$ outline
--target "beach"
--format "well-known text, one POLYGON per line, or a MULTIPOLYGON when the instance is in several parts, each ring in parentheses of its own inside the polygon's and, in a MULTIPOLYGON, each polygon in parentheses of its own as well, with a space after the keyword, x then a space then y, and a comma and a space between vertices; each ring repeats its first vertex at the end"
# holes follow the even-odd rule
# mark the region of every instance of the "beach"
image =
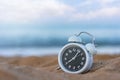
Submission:
POLYGON ((35 56, 19 57, 20 56, 14 57, 0 57, 0 80, 89 80, 120 80, 120 55, 95 55, 94 58, 94 62, 91 70, 85 73, 81 74, 70 74, 66 73, 61 70, 57 70, 58 64, 57 55, 53 55, 49 56, 45 56, 39 57, 35 56))

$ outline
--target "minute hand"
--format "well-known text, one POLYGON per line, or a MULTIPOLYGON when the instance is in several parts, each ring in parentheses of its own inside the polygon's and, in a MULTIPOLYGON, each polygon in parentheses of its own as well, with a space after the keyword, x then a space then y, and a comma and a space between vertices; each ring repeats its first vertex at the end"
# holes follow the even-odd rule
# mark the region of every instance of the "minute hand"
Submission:
POLYGON ((74 57, 75 60, 76 58, 79 53, 78 51, 74 57))
POLYGON ((76 58, 79 53, 78 51, 75 56, 67 62, 67 64, 76 59, 76 58))

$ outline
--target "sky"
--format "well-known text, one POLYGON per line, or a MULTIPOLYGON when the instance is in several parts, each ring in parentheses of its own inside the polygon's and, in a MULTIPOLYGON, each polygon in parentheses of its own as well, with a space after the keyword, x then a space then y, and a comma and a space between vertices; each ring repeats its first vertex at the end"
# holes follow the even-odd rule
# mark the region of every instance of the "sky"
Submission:
POLYGON ((92 34, 97 37, 119 37, 120 39, 120 0, 70 0, 72 1, 68 0, 0 0, 0 37, 10 37, 29 36, 37 36, 41 37, 56 36, 56 37, 63 36, 70 36, 70 35, 78 33, 82 31, 86 31, 91 33, 92 34))

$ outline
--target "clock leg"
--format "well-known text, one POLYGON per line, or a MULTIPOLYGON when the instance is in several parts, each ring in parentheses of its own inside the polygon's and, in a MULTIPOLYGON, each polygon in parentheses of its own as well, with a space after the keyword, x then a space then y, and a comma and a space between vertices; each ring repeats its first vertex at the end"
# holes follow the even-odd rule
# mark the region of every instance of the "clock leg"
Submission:
POLYGON ((62 67, 57 67, 56 70, 60 70, 61 68, 62 67))

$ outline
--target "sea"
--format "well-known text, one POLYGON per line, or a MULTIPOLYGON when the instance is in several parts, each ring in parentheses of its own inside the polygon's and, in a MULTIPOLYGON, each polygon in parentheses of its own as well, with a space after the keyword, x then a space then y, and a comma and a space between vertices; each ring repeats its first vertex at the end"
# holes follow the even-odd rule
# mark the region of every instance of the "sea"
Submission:
MULTIPOLYGON (((60 47, 25 47, 19 48, 21 47, 13 48, 0 48, 0 56, 10 57, 17 56, 25 57, 28 56, 41 56, 54 55, 58 55, 59 51, 61 50, 62 46, 60 47)), ((120 54, 120 46, 103 46, 99 47, 96 47, 97 51, 97 54, 104 54, 115 55, 120 54)))
MULTIPOLYGON (((13 56, 39 56, 54 55, 58 55, 59 52, 64 45, 68 43, 68 37, 52 37, 48 38, 30 37, 8 37, 2 38, 1 36, 0 41, 0 56, 12 57, 13 56)), ((99 54, 109 54, 111 55, 120 54, 120 38, 116 38, 112 37, 108 38, 107 37, 103 38, 97 38, 95 44, 96 42, 96 47, 98 55, 99 54)), ((87 43, 87 40, 89 43, 89 41, 86 37, 85 39, 87 43)))

